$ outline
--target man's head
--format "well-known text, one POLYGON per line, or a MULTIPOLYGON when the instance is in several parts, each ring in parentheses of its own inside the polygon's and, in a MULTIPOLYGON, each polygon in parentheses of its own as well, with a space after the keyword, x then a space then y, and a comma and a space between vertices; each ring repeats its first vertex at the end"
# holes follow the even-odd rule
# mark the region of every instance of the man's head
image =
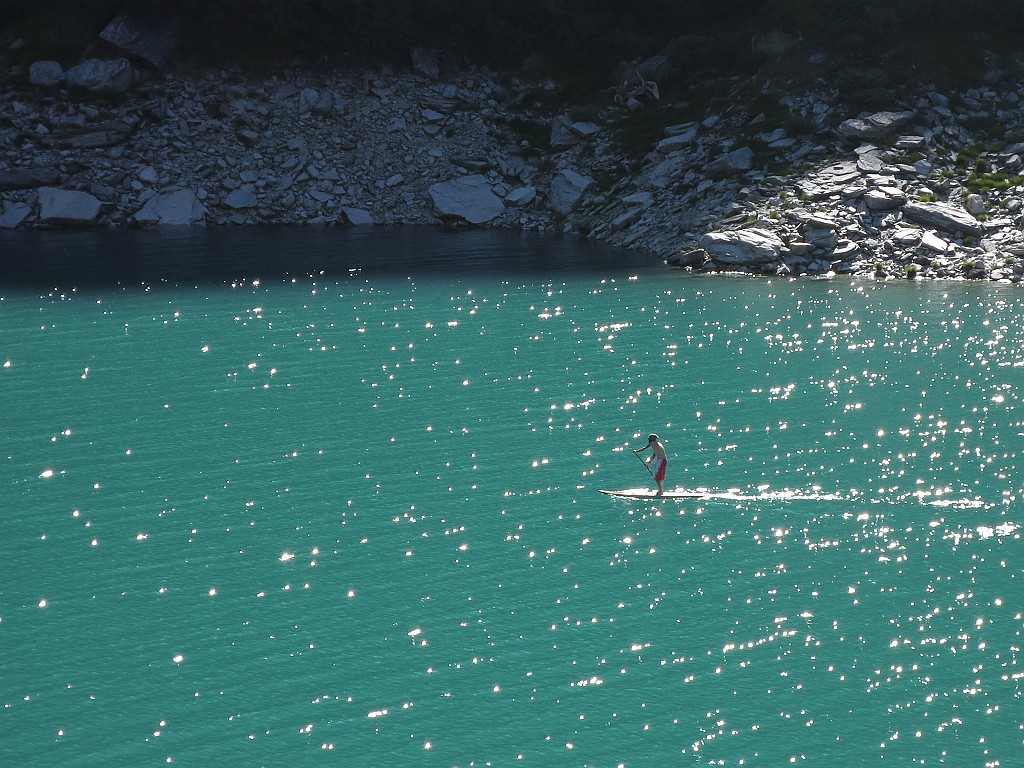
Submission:
POLYGON ((658 435, 654 434, 650 434, 648 438, 648 443, 649 445, 658 441, 659 441, 659 439, 658 435))

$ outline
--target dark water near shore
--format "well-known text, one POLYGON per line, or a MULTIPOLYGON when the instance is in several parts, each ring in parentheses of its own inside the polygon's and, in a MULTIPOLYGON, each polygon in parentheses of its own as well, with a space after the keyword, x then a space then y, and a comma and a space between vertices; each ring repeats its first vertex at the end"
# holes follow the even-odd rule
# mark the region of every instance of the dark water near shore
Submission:
POLYGON ((24 234, 0 237, 0 413, 5 432, 0 461, 0 765, 725 766, 1016 765, 1024 752, 1021 462, 1024 455, 1024 292, 1001 285, 756 280, 689 276, 568 239, 475 232, 455 235, 411 230, 219 230, 175 236, 134 233, 24 234), (650 503, 609 499, 596 490, 649 485, 650 476, 631 453, 651 430, 663 436, 669 453, 669 486, 715 490, 716 499, 650 503))

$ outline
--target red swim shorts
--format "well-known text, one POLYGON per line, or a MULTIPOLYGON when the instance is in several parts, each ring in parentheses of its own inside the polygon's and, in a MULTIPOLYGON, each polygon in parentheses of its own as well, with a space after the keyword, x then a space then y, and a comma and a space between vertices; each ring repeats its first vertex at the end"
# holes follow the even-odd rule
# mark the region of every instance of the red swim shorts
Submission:
POLYGON ((663 482, 666 475, 667 465, 667 461, 662 459, 656 459, 656 467, 654 471, 654 478, 656 482, 663 482))

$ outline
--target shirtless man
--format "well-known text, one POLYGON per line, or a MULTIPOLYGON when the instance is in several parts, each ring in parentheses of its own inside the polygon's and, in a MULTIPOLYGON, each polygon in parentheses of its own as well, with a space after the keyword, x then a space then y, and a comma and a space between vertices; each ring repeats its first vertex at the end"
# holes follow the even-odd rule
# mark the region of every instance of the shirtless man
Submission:
POLYGON ((655 433, 648 436, 648 445, 643 448, 635 450, 634 453, 638 454, 650 448, 652 449, 652 455, 647 459, 646 464, 654 477, 658 487, 657 496, 662 496, 664 492, 664 484, 667 466, 667 458, 665 449, 659 438, 655 433))

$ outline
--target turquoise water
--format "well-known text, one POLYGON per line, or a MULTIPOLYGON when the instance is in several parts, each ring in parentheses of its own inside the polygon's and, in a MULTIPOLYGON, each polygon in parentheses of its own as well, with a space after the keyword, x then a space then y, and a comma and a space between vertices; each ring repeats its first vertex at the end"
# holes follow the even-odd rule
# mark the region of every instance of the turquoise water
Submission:
POLYGON ((1004 286, 709 278, 641 266, 568 269, 557 242, 537 270, 473 268, 443 258, 217 280, 65 281, 52 290, 18 284, 0 289, 0 485, 0 764, 25 766, 163 765, 538 766, 1020 765, 1023 743, 1021 464, 1024 453, 1024 293, 1004 286), (650 486, 650 475, 631 453, 655 430, 669 450, 668 486, 713 491, 716 498, 653 503, 610 499, 597 489, 650 486))

